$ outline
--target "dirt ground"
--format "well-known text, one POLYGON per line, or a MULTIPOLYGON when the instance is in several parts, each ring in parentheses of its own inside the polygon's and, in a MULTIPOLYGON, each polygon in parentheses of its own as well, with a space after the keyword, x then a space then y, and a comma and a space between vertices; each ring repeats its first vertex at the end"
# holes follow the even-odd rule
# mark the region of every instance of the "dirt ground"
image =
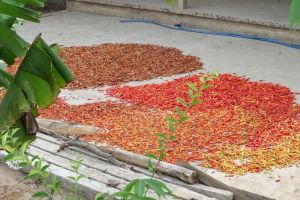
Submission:
MULTIPOLYGON (((32 181, 24 180, 25 175, 23 172, 11 169, 4 164, 0 164, 0 200, 37 200, 37 198, 33 198, 32 195, 36 192, 41 190, 41 186, 38 184, 32 181)), ((62 198, 56 195, 55 200, 62 200, 62 198)))
POLYGON ((14 170, 10 169, 10 168, 3 164, 0 164, 0 200, 27 200, 34 199, 31 197, 33 193, 39 189, 39 186, 35 183, 27 181, 24 180, 24 173, 14 170))

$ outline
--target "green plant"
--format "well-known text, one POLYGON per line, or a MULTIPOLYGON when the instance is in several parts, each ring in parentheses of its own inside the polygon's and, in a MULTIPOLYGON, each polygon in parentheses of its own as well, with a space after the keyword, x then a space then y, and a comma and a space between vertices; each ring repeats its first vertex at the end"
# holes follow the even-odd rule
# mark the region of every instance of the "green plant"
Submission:
POLYGON ((25 157, 26 161, 25 159, 24 165, 28 166, 32 166, 32 168, 29 173, 26 177, 26 179, 32 179, 37 181, 41 181, 41 182, 44 187, 45 188, 41 191, 35 192, 32 197, 41 198, 47 198, 48 200, 52 200, 54 199, 54 195, 60 191, 61 190, 60 183, 56 176, 49 177, 49 173, 45 170, 50 166, 48 165, 43 165, 43 161, 40 157, 36 156, 34 156, 31 160, 27 157, 25 157))
MULTIPOLYGON (((71 161, 70 165, 75 175, 68 177, 72 184, 70 192, 65 195, 61 193, 62 189, 61 188, 61 184, 57 177, 55 176, 50 177, 49 173, 46 171, 50 165, 43 164, 43 159, 38 156, 33 156, 31 159, 26 153, 26 149, 28 148, 29 142, 23 143, 22 148, 19 148, 14 151, 10 151, 3 159, 11 168, 16 169, 27 167, 31 168, 29 172, 25 179, 29 179, 31 180, 40 182, 43 187, 43 190, 34 193, 32 197, 53 200, 55 194, 60 195, 62 199, 69 200, 83 200, 83 194, 79 190, 79 180, 80 180, 86 177, 78 172, 83 162, 83 159, 77 155, 76 159, 71 161)), ((8 134, 7 139, 7 143, 10 144, 9 140, 17 138, 8 134)), ((15 134, 20 130, 14 129, 6 132, 11 132, 11 134, 15 134)))
POLYGON ((300 25, 300 0, 292 0, 290 7, 289 18, 289 23, 292 27, 296 27, 300 25))
POLYGON ((79 173, 80 166, 82 165, 83 161, 83 159, 79 156, 77 156, 76 159, 71 161, 71 167, 76 174, 75 176, 70 176, 68 177, 69 179, 72 183, 71 192, 67 195, 66 200, 82 200, 83 198, 83 194, 79 192, 79 180, 80 180, 86 177, 85 176, 79 173))
MULTIPOLYGON (((62 62, 57 54, 57 46, 53 45, 49 46, 44 42, 39 34, 31 45, 19 36, 15 31, 15 26, 19 24, 20 19, 35 22, 39 22, 40 13, 28 8, 30 6, 40 7, 44 6, 44 0, 6 0, 0 2, 0 60, 2 60, 0 70, 0 87, 6 89, 6 93, 0 105, 0 137, 5 137, 6 130, 16 128, 22 130, 12 136, 18 137, 17 141, 23 141, 15 145, 17 149, 22 146, 22 142, 32 141, 38 128, 35 118, 38 115, 37 108, 45 109, 53 103, 58 95, 61 88, 75 78, 63 62, 62 62), (22 59, 18 69, 14 76, 4 71, 4 67, 13 64, 17 58, 22 59)), ((0 148, 8 149, 7 146, 0 148)))
POLYGON ((28 179, 36 181, 41 182, 42 186, 43 186, 43 190, 33 193, 33 197, 46 199, 51 200, 55 199, 54 198, 54 194, 59 193, 61 189, 59 180, 54 176, 50 177, 49 174, 46 170, 48 169, 49 165, 47 165, 43 164, 43 160, 39 157, 34 155, 31 159, 25 152, 29 143, 23 143, 22 148, 18 149, 14 152, 9 153, 3 160, 7 163, 8 163, 11 168, 17 169, 25 167, 29 167, 30 169, 29 173, 26 175, 25 179, 28 179))

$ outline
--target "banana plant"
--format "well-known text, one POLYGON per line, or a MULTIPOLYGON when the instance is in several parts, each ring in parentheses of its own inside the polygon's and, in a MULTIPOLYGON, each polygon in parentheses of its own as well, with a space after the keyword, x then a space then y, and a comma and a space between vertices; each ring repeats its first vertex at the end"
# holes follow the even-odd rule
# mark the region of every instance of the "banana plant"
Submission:
POLYGON ((292 0, 290 7, 289 20, 289 24, 293 27, 295 27, 300 26, 300 0, 292 0))
POLYGON ((55 100, 59 93, 61 88, 65 86, 74 79, 73 75, 57 54, 56 50, 56 46, 47 45, 39 34, 34 41, 30 44, 20 37, 15 31, 15 27, 21 19, 33 22, 39 22, 40 13, 34 10, 28 8, 28 6, 33 7, 42 7, 46 4, 44 0, 0 0, 0 59, 1 63, 0 72, 0 86, 6 90, 6 93, 0 104, 0 137, 7 133, 7 130, 15 128, 19 129, 18 140, 23 141, 20 145, 25 142, 33 139, 38 127, 35 118, 38 114, 38 108, 44 109, 51 105, 55 100), (4 69, 15 62, 17 57, 22 60, 16 73, 14 76, 6 72, 4 69))

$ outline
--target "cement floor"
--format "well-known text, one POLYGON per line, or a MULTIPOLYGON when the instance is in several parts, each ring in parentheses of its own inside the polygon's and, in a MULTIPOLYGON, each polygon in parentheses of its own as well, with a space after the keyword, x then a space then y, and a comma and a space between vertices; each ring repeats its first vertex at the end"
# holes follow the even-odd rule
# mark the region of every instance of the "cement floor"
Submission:
MULTIPOLYGON (((184 11, 193 11, 211 16, 221 16, 228 19, 247 20, 251 23, 251 21, 255 21, 259 24, 274 24, 284 26, 288 26, 288 19, 289 7, 292 0, 257 0, 253 1, 245 0, 239 0, 238 2, 235 0, 228 0, 224 1, 216 0, 188 0, 188 8, 184 11)), ((151 7, 171 8, 171 6, 167 4, 167 0, 150 0, 152 1, 144 0, 111 0, 105 2, 119 2, 125 4, 129 3, 151 7)), ((177 0, 173 0, 175 1, 173 8, 176 8, 177 0)), ((106 0, 101 0, 104 2, 106 0)))
MULTIPOLYGON (((63 11, 44 15, 40 24, 25 23, 24 26, 18 28, 18 32, 29 41, 33 40, 35 35, 41 32, 43 33, 43 38, 49 43, 58 43, 66 46, 77 45, 88 45, 105 43, 109 42, 116 43, 149 43, 175 47, 182 50, 184 53, 194 55, 200 57, 204 61, 205 65, 208 70, 215 70, 221 73, 235 73, 239 75, 245 75, 252 80, 262 80, 287 86, 294 92, 300 92, 300 51, 275 44, 235 38, 221 37, 176 31, 163 28, 154 25, 130 23, 120 23, 120 18, 116 18, 82 13, 76 12, 63 11)), ((300 199, 300 168, 296 166, 279 169, 269 173, 259 173, 236 177, 228 177, 226 174, 208 170, 208 173, 230 185, 279 200, 296 200, 300 199)), ((298 103, 300 103, 300 97, 298 94, 298 103)))

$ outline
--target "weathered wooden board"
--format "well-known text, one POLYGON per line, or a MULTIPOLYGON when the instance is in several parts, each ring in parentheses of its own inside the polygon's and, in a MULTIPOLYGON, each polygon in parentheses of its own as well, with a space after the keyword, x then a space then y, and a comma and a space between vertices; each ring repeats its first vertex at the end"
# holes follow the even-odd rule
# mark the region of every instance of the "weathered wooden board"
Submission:
MULTIPOLYGON (((84 194, 84 199, 87 200, 93 200, 96 194, 98 194, 101 190, 101 193, 110 194, 116 192, 120 191, 119 190, 113 187, 109 186, 103 183, 90 178, 85 178, 87 179, 81 179, 79 182, 80 186, 78 190, 84 194)), ((45 165, 50 164, 50 165, 47 169, 51 179, 51 177, 55 176, 60 180, 63 187, 70 190, 72 185, 69 180, 67 176, 76 176, 76 173, 72 171, 50 162, 44 161, 43 164, 45 165)), ((0 151, 0 159, 1 159, 8 154, 7 153, 3 151, 0 151)), ((24 173, 28 173, 31 169, 26 167, 20 170, 24 172, 24 173)))
POLYGON ((179 161, 178 164, 180 165, 196 171, 198 175, 198 177, 201 182, 213 187, 230 191, 234 193, 234 200, 275 200, 273 199, 259 195, 246 191, 231 187, 221 182, 205 173, 199 169, 195 166, 179 161))
MULTIPOLYGON (((90 126, 84 126, 72 123, 56 121, 57 120, 48 120, 40 119, 39 122, 40 129, 43 131, 50 131, 56 134, 67 136, 74 132, 77 136, 86 132, 81 130, 84 129, 90 130, 90 126), (75 131, 67 131, 73 129, 75 131), (66 135, 66 131, 69 133, 66 135)), ((98 143, 98 147, 104 152, 113 155, 113 157, 121 161, 122 161, 146 168, 148 167, 147 165, 148 159, 147 157, 117 148, 109 148, 105 147, 98 143)), ((159 171, 167 175, 175 177, 180 179, 188 183, 193 184, 197 182, 197 177, 196 172, 187 169, 179 166, 170 164, 162 161, 158 167, 159 171)), ((153 160, 153 165, 156 166, 157 161, 153 160)))
MULTIPOLYGON (((209 197, 213 197, 222 200, 232 200, 233 198, 233 193, 231 192, 218 189, 204 185, 196 183, 197 184, 187 184, 184 182, 172 177, 168 176, 155 176, 155 178, 162 180, 165 182, 180 186, 209 197)), ((111 166, 106 164, 108 164, 106 160, 86 150, 71 146, 66 149, 67 150, 59 153, 67 156, 68 154, 81 153, 90 157, 96 159, 96 164, 92 163, 94 167, 95 166, 99 165, 101 162, 104 166, 108 167, 111 166)), ((47 145, 47 146, 53 150, 51 151, 57 151, 59 148, 58 144, 59 145, 63 143, 63 142, 58 139, 45 134, 39 133, 37 135, 40 140, 51 143, 47 145)), ((128 164, 126 163, 127 166, 134 171, 137 171, 149 177, 151 176, 151 173, 147 170, 143 168, 134 165, 128 164)), ((121 171, 115 166, 112 167, 117 169, 117 172, 112 171, 111 167, 110 170, 114 174, 119 174, 122 170, 121 171)), ((41 146, 45 145, 44 143, 38 140, 34 144, 41 146)), ((128 174, 122 174, 119 176, 124 176, 128 177, 128 174)), ((135 177, 130 177, 128 178, 132 179, 135 177)), ((133 175, 136 176, 136 174, 133 175)))
MULTIPOLYGON (((77 154, 79 154, 83 157, 84 161, 82 168, 82 173, 86 176, 94 179, 105 184, 109 184, 111 182, 110 180, 120 181, 120 187, 125 185, 125 183, 135 178, 143 179, 144 178, 150 178, 148 176, 115 166, 109 163, 86 155, 73 150, 66 149, 58 153, 59 145, 39 139, 37 139, 31 146, 28 152, 33 155, 38 155, 44 157, 45 160, 49 162, 60 166, 66 169, 70 169, 69 164, 70 160, 75 159, 77 154)), ((167 183, 168 187, 172 190, 175 195, 183 199, 189 199, 210 200, 214 199, 180 186, 169 183, 167 183)))
MULTIPOLYGON (((204 185, 200 184, 187 184, 175 178, 168 176, 155 176, 155 178, 163 180, 164 182, 171 183, 178 186, 183 187, 206 196, 216 198, 222 200, 232 200, 233 198, 233 193, 231 192, 218 189, 204 185)), ((59 152, 65 155, 67 154, 71 154, 71 152, 67 152, 65 151, 73 150, 73 155, 75 151, 76 152, 82 153, 88 156, 97 160, 97 163, 92 165, 96 166, 100 164, 109 167, 110 165, 107 166, 107 164, 106 160, 94 154, 89 152, 86 150, 71 146, 67 148, 64 152, 59 152)), ((54 151, 58 150, 59 146, 57 146, 63 143, 63 142, 53 137, 40 133, 37 136, 40 138, 38 139, 55 144, 54 146, 50 144, 49 143, 48 147, 52 146, 53 151, 54 151)), ((149 177, 151 176, 151 173, 147 170, 137 166, 126 163, 127 167, 131 169, 136 172, 136 171, 149 177)), ((124 176, 128 177, 128 174, 122 174, 119 176, 124 176)), ((119 167, 118 169, 117 167, 117 172, 113 173, 120 173, 119 167)), ((112 167, 116 168, 116 165, 112 167)), ((131 179, 135 177, 130 177, 131 179)), ((111 172, 112 168, 110 168, 111 172)), ((136 174, 133 175, 136 176, 136 174)))

